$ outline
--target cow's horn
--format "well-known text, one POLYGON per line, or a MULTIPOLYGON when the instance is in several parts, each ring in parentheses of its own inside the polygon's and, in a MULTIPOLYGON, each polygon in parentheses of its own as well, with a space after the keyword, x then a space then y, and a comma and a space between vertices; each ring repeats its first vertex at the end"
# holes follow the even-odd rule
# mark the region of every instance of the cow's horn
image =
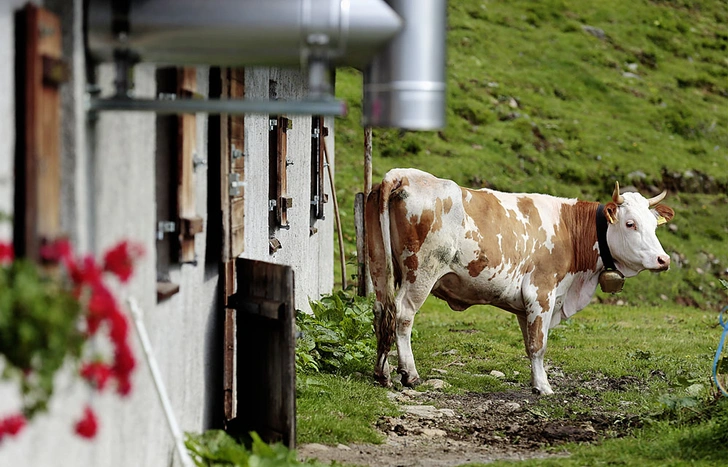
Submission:
POLYGON ((624 199, 622 195, 620 193, 618 180, 615 183, 615 188, 613 194, 613 200, 617 205, 621 205, 624 201, 624 199))
POLYGON ((649 199, 648 200, 649 206, 651 207, 656 205, 662 201, 666 196, 668 191, 664 190, 660 194, 656 196, 649 199))

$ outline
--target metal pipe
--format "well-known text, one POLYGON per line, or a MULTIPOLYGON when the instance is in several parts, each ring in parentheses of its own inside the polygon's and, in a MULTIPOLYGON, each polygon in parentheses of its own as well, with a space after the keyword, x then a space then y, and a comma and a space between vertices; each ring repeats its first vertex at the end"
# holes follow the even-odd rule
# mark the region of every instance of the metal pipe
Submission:
POLYGON ((99 61, 112 61, 115 49, 128 49, 136 54, 140 61, 176 65, 261 66, 304 66, 312 56, 329 61, 333 65, 365 66, 380 47, 398 32, 403 23, 399 17, 383 0, 129 0, 130 7, 124 22, 128 27, 128 34, 121 38, 115 31, 119 18, 114 16, 111 0, 90 0, 86 13, 87 47, 92 59, 99 61))
POLYGON ((198 113, 219 114, 277 114, 300 115, 331 115, 338 116, 345 115, 347 111, 346 102, 338 100, 303 100, 295 101, 275 100, 229 99, 210 100, 200 99, 160 100, 150 99, 102 98, 90 97, 88 102, 87 111, 91 112, 102 111, 150 111, 162 114, 198 113))
POLYGON ((417 130, 433 130, 445 127, 445 87, 447 0, 387 0, 388 4, 405 20, 405 27, 372 62, 365 71, 364 79, 363 126, 394 127, 417 130))

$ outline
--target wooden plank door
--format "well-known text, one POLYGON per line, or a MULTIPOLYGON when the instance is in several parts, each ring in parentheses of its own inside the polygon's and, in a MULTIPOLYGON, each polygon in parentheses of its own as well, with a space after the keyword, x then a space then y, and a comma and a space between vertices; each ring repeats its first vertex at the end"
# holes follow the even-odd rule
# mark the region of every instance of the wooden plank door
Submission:
MULTIPOLYGON (((235 260, 244 250, 244 183, 245 175, 244 134, 245 124, 244 115, 228 115, 224 114, 219 116, 220 137, 219 143, 220 161, 220 196, 222 216, 222 244, 221 273, 224 278, 222 290, 224 307, 223 364, 223 396, 224 418, 227 423, 237 417, 235 370, 236 366, 235 353, 235 339, 236 319, 235 314, 228 302, 228 298, 234 294, 235 290, 236 265, 235 260)), ((222 68, 215 77, 220 83, 220 97, 231 99, 244 99, 244 68, 222 68)))
POLYGON ((245 438, 250 431, 255 431, 267 442, 282 442, 289 447, 295 447, 295 328, 294 275, 291 267, 253 260, 238 258, 236 262, 237 278, 237 292, 228 302, 236 309, 237 405, 237 417, 228 426, 228 432, 235 437, 245 438))

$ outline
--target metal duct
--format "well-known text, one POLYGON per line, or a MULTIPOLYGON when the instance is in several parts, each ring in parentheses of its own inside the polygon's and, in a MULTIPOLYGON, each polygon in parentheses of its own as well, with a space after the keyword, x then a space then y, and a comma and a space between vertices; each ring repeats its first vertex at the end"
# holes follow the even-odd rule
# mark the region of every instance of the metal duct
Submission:
POLYGON ((363 124, 367 126, 384 127, 395 127, 416 130, 433 130, 445 127, 445 83, 447 0, 387 0, 388 4, 402 17, 405 23, 404 28, 371 63, 364 73, 363 106, 363 124))
POLYGON ((174 65, 265 66, 301 66, 313 59, 325 61, 333 65, 365 66, 376 52, 402 27, 401 19, 381 0, 106 0, 90 0, 86 16, 87 46, 92 58, 98 61, 113 61, 115 50, 129 50, 140 61, 174 65), (128 28, 128 33, 118 33, 120 25, 128 28))

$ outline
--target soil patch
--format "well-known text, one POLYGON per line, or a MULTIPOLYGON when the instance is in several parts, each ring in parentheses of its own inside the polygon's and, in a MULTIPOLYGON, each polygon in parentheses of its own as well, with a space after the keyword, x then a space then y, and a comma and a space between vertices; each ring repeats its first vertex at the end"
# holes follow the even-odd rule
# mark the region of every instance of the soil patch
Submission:
POLYGON ((500 459, 518 459, 568 455, 567 451, 557 447, 568 442, 596 443, 603 439, 623 436, 640 423, 639 418, 626 413, 607 412, 602 406, 599 397, 583 395, 578 389, 585 386, 598 391, 607 389, 620 391, 645 385, 639 379, 632 377, 591 379, 587 381, 576 381, 562 376, 551 378, 557 393, 551 398, 568 400, 579 399, 579 413, 565 413, 563 417, 548 417, 538 403, 539 397, 527 389, 488 393, 447 394, 437 390, 417 391, 407 389, 390 392, 390 396, 400 404, 403 414, 397 417, 382 417, 376 425, 386 438, 382 445, 364 444, 341 445, 334 447, 312 444, 299 446, 298 451, 301 458, 315 458, 324 462, 336 461, 347 464, 370 466, 454 466, 476 462, 485 463, 500 459))

